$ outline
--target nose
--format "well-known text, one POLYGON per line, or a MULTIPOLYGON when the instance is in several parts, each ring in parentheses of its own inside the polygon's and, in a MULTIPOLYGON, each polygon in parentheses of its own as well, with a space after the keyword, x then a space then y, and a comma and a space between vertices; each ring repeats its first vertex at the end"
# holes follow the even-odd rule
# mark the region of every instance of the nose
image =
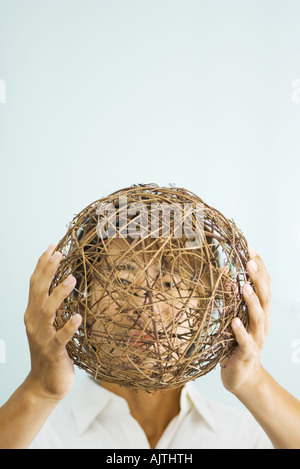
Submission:
POLYGON ((172 307, 164 298, 160 289, 161 281, 158 269, 151 266, 148 266, 143 275, 136 277, 137 294, 131 298, 131 307, 136 308, 136 312, 139 312, 139 324, 143 325, 147 324, 147 327, 153 327, 153 322, 163 324, 170 320, 172 316, 172 307))
POLYGON ((135 316, 135 324, 140 328, 144 328, 155 331, 157 325, 160 330, 162 325, 166 325, 171 318, 171 306, 166 304, 163 300, 158 300, 155 295, 155 290, 148 290, 142 302, 139 297, 138 305, 135 301, 135 305, 131 304, 131 314, 133 315, 132 320, 135 316))
POLYGON ((148 292, 147 297, 147 301, 145 305, 145 313, 149 321, 149 317, 154 323, 163 324, 165 325, 171 319, 172 315, 171 306, 167 304, 164 300, 160 300, 156 297, 155 290, 148 292))

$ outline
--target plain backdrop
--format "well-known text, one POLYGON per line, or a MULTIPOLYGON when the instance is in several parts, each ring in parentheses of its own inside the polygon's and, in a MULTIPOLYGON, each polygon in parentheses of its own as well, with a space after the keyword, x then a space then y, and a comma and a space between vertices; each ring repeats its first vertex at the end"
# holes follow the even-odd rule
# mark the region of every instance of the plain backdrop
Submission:
MULTIPOLYGON (((300 1, 293 0, 0 0, 0 133, 1 253, 0 286, 1 297, 0 340, 0 405, 4 403, 30 371, 30 359, 23 319, 28 297, 29 280, 39 257, 49 244, 61 240, 72 217, 90 203, 119 189, 140 183, 174 184, 192 191, 234 221, 264 260, 272 280, 272 325, 262 356, 262 363, 275 379, 296 397, 300 399, 300 286, 299 263, 300 233, 299 205, 300 133, 300 1)), ((242 407, 222 386, 218 367, 194 383, 205 395, 231 406, 242 407)), ((77 384, 84 373, 77 371, 77 384)))

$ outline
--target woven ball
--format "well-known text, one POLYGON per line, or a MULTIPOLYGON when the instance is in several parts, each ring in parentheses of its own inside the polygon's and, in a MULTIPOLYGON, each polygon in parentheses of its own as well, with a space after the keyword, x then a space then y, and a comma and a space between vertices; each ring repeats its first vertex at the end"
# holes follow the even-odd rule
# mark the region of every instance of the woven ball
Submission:
POLYGON ((237 344, 230 324, 234 317, 239 317, 247 329, 248 323, 247 308, 242 295, 242 285, 249 280, 245 267, 249 258, 246 239, 233 222, 186 189, 173 187, 161 187, 155 184, 139 184, 118 191, 91 204, 79 213, 69 225, 67 233, 56 248, 63 253, 63 259, 50 287, 50 292, 71 274, 78 280, 75 288, 62 304, 57 312, 55 324, 58 331, 76 312, 83 316, 82 325, 67 346, 68 353, 76 365, 97 379, 148 392, 178 387, 209 372, 231 354, 237 344))

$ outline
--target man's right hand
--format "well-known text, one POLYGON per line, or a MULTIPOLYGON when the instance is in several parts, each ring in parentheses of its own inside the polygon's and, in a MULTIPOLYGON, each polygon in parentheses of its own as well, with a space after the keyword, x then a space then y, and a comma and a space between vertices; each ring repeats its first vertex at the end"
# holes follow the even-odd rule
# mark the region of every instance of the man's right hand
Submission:
POLYGON ((74 367, 65 347, 81 325, 82 319, 81 315, 76 314, 57 332, 54 326, 54 320, 58 309, 65 298, 69 295, 76 285, 76 279, 71 276, 64 282, 57 286, 49 296, 50 285, 62 259, 62 254, 55 251, 55 245, 51 244, 47 250, 40 258, 30 281, 29 300, 24 319, 31 355, 31 370, 26 380, 27 387, 34 395, 54 401, 59 401, 66 397, 74 384, 74 367))

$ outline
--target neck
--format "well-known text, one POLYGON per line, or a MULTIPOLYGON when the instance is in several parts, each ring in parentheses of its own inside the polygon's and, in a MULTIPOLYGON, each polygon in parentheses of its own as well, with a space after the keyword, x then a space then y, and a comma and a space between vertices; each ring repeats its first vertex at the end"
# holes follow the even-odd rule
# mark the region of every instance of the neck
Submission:
POLYGON ((149 394, 144 391, 138 391, 138 393, 129 388, 122 387, 117 384, 104 382, 101 381, 101 386, 106 389, 125 399, 127 401, 131 414, 138 422, 143 429, 149 441, 151 448, 154 448, 170 422, 173 418, 179 414, 180 410, 180 397, 183 386, 174 389, 163 391, 158 391, 153 394, 149 394))

